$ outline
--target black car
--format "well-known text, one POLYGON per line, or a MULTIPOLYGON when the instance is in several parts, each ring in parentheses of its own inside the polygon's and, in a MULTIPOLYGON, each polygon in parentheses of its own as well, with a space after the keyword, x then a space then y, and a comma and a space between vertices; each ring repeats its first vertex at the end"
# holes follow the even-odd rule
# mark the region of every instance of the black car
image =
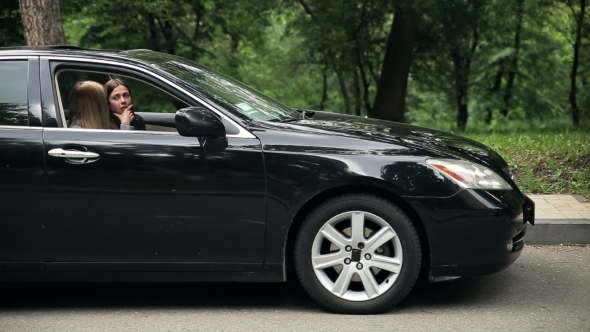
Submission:
POLYGON ((487 146, 459 136, 415 126, 346 115, 290 108, 220 73, 183 58, 145 50, 111 51, 88 50, 66 47, 25 47, 0 50, 0 198, 2 213, 0 221, 0 281, 62 281, 115 282, 168 281, 183 282, 208 281, 282 282, 295 273, 311 297, 328 310, 344 313, 373 313, 383 311, 402 301, 422 274, 435 281, 494 273, 509 267, 522 252, 527 223, 534 224, 534 204, 518 188, 504 159, 487 146), (103 83, 114 77, 124 78, 132 87, 138 114, 144 119, 146 130, 108 130, 67 128, 70 89, 80 79, 103 83))

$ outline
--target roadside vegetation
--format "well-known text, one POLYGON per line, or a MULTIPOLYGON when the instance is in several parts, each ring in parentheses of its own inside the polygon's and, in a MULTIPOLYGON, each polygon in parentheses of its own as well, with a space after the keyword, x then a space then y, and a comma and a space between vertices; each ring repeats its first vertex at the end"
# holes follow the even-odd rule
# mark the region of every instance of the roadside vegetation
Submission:
POLYGON ((476 132, 466 133, 465 136, 474 139, 490 146, 506 159, 515 175, 516 181, 523 192, 535 194, 578 194, 590 199, 590 127, 583 127, 577 130, 560 131, 556 129, 547 128, 543 130, 537 129, 527 132, 511 132, 507 130, 498 132, 476 132))

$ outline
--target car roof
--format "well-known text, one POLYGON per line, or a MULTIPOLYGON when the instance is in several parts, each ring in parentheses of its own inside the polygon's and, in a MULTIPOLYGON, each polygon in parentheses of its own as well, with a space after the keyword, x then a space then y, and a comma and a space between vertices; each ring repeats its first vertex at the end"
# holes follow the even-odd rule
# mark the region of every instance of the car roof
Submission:
POLYGON ((175 57, 165 53, 156 52, 148 49, 119 50, 103 49, 90 49, 73 46, 63 45, 65 46, 24 46, 0 47, 0 57, 5 56, 46 56, 50 55, 71 56, 92 59, 130 60, 148 65, 155 60, 170 60, 175 57))
POLYGON ((107 53, 112 54, 117 54, 123 51, 116 50, 89 49, 75 46, 61 45, 53 46, 20 46, 4 47, 0 47, 0 55, 9 55, 16 54, 20 55, 25 54, 31 55, 54 54, 71 54, 72 52, 88 54, 89 55, 98 55, 107 53))

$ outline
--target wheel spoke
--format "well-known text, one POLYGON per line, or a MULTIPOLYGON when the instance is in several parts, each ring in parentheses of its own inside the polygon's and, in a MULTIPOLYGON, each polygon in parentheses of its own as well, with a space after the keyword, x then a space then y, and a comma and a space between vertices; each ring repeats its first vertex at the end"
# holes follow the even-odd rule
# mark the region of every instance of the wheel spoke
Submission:
POLYGON ((351 225, 351 237, 352 241, 356 243, 365 241, 364 234, 364 230, 365 214, 362 212, 354 212, 352 216, 351 225))
POLYGON ((399 274, 401 267, 401 262, 396 258, 389 257, 381 255, 374 254, 370 261, 367 261, 367 264, 372 267, 374 267, 395 273, 399 274))
POLYGON ((381 229, 368 239, 366 247, 366 252, 370 252, 370 253, 374 252, 377 248, 381 246, 395 237, 395 233, 388 227, 383 227, 381 229))
POLYGON ((344 250, 345 246, 350 242, 350 240, 344 237, 344 235, 337 230, 332 226, 328 224, 327 225, 326 224, 321 232, 323 236, 335 245, 341 250, 344 250))
POLYGON ((347 253, 341 249, 339 252, 316 256, 312 258, 312 262, 314 269, 324 269, 338 265, 343 265, 343 261, 346 256, 347 258, 347 253))
POLYGON ((371 273, 369 268, 365 268, 358 272, 368 298, 371 298, 379 293, 379 287, 372 273, 371 273))
POLYGON ((340 296, 344 295, 348 290, 350 283, 355 272, 353 268, 351 268, 351 265, 344 265, 342 270, 337 279, 333 287, 332 291, 340 296))

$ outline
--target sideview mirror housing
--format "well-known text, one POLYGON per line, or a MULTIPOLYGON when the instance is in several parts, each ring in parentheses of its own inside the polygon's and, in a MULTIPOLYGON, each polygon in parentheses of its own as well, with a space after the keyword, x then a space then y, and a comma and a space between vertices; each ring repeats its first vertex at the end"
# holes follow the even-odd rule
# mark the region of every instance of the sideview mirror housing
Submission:
POLYGON ((209 110, 202 107, 189 107, 178 110, 175 115, 175 122, 178 133, 183 136, 194 137, 222 138, 226 138, 226 130, 220 118, 216 114, 209 110))

